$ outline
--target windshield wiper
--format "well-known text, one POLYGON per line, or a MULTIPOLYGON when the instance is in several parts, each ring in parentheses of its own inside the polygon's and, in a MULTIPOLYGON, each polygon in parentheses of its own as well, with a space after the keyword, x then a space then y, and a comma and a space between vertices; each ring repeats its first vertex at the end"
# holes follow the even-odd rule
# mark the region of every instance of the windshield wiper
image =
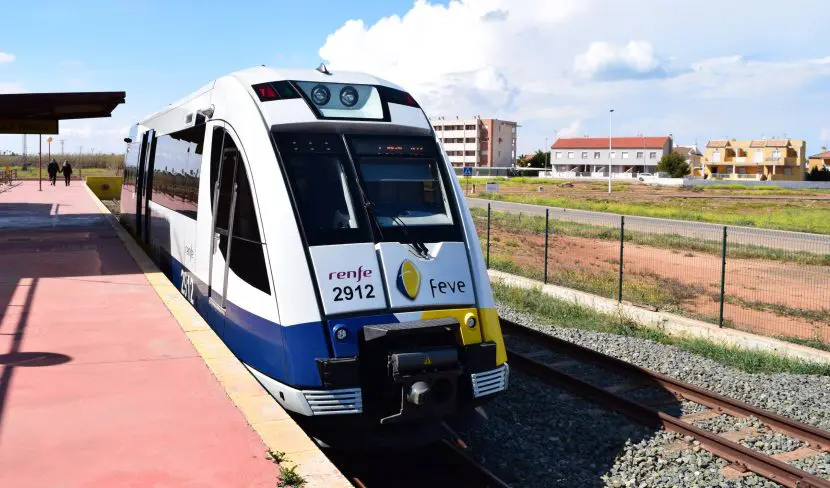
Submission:
POLYGON ((401 228, 409 244, 417 253, 423 257, 427 257, 429 254, 429 250, 424 243, 419 240, 411 240, 407 224, 401 219, 399 215, 395 215, 392 220, 397 223, 401 228))

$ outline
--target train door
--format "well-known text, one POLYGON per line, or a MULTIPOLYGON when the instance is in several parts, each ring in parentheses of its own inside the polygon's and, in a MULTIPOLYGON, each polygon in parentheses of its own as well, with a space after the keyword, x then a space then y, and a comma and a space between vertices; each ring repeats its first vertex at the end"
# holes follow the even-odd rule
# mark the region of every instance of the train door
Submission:
POLYGON ((150 244, 151 222, 151 217, 150 202, 152 198, 152 185, 154 170, 154 166, 156 143, 157 139, 155 130, 150 130, 148 138, 148 147, 145 168, 143 203, 143 237, 146 244, 150 244))
POLYGON ((148 185, 151 181, 148 177, 148 165, 150 161, 151 151, 155 138, 155 130, 149 130, 142 135, 137 177, 136 181, 136 234, 143 242, 148 242, 148 233, 144 226, 150 221, 143 216, 149 215, 149 204, 147 200, 148 194, 148 185))
POLYGON ((227 289, 228 263, 232 246, 230 237, 233 231, 233 217, 236 198, 236 168, 239 154, 235 144, 225 129, 224 125, 218 125, 213 128, 211 159, 211 185, 212 209, 211 256, 209 266, 209 285, 208 293, 210 304, 221 313, 225 312, 227 305, 226 301, 227 289))

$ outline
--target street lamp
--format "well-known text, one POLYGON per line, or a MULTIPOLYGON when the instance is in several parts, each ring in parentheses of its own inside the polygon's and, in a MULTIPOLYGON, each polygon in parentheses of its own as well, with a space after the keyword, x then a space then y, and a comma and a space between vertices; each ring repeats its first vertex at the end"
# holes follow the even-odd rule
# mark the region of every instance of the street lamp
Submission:
POLYGON ((608 191, 609 195, 612 191, 611 180, 612 163, 611 159, 612 143, 611 129, 611 125, 612 115, 615 109, 610 109, 609 112, 609 160, 608 191))

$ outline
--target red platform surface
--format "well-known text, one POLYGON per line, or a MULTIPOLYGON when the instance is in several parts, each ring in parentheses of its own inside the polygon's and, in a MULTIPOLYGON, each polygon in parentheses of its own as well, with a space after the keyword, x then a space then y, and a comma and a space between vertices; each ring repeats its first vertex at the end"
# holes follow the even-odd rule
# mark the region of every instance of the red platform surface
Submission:
POLYGON ((279 468, 265 459, 265 446, 227 396, 124 247, 81 183, 73 182, 73 186, 43 184, 43 191, 38 191, 38 182, 27 182, 0 193, 0 487, 72 488, 81 487, 275 487, 279 468))

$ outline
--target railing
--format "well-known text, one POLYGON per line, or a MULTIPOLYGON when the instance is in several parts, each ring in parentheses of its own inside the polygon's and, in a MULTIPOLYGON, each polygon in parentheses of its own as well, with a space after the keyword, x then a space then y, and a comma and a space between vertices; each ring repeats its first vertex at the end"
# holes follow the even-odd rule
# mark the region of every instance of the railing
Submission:
POLYGON ((11 184, 18 179, 17 173, 17 169, 11 169, 9 172, 4 169, 0 169, 0 184, 11 184))
POLYGON ((776 337, 793 337, 830 344, 830 263, 830 236, 617 215, 548 209, 528 214, 491 211, 489 206, 472 210, 481 241, 489 267, 556 285, 646 306, 719 325, 776 337))

